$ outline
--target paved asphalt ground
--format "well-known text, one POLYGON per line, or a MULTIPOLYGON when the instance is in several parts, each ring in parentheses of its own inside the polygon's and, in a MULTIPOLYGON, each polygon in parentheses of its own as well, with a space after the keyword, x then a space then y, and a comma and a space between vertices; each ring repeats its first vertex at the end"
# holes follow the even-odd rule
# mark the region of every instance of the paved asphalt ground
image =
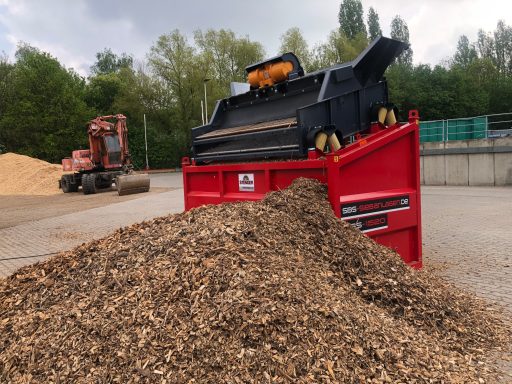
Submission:
POLYGON ((151 175, 151 187, 158 187, 174 186, 175 190, 149 195, 140 194, 140 198, 54 217, 23 223, 18 225, 0 229, 0 277, 9 275, 21 267, 44 259, 55 253, 70 249, 85 242, 96 238, 100 238, 121 227, 156 217, 183 211, 183 191, 181 187, 181 174, 157 174, 151 175))
POLYGON ((512 312, 512 188, 486 187, 422 187, 423 251, 425 265, 439 266, 442 274, 458 285, 475 292, 480 296, 499 303, 512 312))
MULTIPOLYGON (((422 187, 422 196, 424 265, 438 267, 443 275, 458 285, 475 292, 480 296, 499 303, 512 312, 512 188, 448 187, 422 187)), ((151 218, 184 210, 181 173, 151 174, 151 187, 178 188, 171 191, 145 196, 141 193, 140 198, 82 211, 78 214, 69 214, 38 220, 0 229, 0 277, 9 275, 22 266, 41 260, 60 251, 66 250, 94 238, 99 238, 120 227, 151 218)))

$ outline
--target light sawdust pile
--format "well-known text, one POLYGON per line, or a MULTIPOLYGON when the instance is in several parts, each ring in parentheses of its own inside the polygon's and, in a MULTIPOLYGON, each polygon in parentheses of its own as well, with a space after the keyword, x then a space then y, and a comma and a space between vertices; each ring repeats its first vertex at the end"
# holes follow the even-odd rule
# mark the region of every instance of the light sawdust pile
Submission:
POLYGON ((61 193, 59 187, 59 180, 64 173, 61 165, 48 163, 46 161, 27 156, 9 152, 0 156, 0 195, 42 195, 46 196, 61 193))
POLYGON ((24 268, 0 283, 0 382, 119 383, 430 383, 492 382, 496 378, 488 359, 491 353, 507 346, 510 341, 509 330, 497 311, 428 273, 415 271, 404 265, 395 253, 379 245, 335 217, 327 200, 325 187, 313 180, 299 179, 288 189, 270 194, 262 201, 202 207, 182 214, 167 216, 121 229, 106 238, 89 243, 39 264, 24 268))

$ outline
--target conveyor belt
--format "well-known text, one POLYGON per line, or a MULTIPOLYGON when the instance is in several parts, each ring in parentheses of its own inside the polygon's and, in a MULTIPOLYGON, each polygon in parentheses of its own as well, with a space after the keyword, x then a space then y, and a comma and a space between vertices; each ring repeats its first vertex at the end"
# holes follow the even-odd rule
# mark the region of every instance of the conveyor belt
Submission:
POLYGON ((259 152, 264 152, 290 150, 294 150, 298 149, 298 145, 285 145, 283 146, 275 146, 263 147, 243 149, 230 150, 220 151, 211 151, 205 152, 205 155, 215 156, 216 155, 225 155, 242 153, 259 152))
POLYGON ((197 137, 197 139, 205 139, 210 138, 230 136, 239 134, 262 131, 271 129, 292 127, 297 125, 297 121, 295 117, 289 118, 258 123, 254 124, 221 129, 212 131, 204 134, 197 137))

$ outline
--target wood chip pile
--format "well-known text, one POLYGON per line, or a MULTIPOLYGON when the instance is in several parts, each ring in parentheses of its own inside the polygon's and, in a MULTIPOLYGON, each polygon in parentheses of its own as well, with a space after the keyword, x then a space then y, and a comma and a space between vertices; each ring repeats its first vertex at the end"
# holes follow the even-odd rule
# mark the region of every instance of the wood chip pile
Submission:
POLYGON ((50 195, 62 193, 58 187, 59 180, 64 173, 61 165, 48 163, 48 162, 27 156, 13 153, 0 154, 0 195, 50 195))
POLYGON ((121 229, 104 239, 92 242, 38 264, 24 268, 0 283, 0 382, 121 383, 296 383, 305 382, 354 383, 488 382, 495 379, 489 353, 505 348, 511 337, 498 312, 425 271, 417 272, 405 266, 395 253, 379 245, 335 217, 327 200, 325 186, 311 180, 299 179, 288 189, 270 194, 262 201, 202 207, 182 214, 167 216, 121 229))

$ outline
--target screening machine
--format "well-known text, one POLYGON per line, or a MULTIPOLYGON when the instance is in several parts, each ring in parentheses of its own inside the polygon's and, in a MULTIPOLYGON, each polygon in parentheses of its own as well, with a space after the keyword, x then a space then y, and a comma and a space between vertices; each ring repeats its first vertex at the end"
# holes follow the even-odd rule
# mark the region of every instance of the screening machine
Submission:
POLYGON ((387 84, 383 77, 385 70, 408 46, 403 42, 379 36, 354 61, 306 74, 294 53, 288 53, 247 67, 249 91, 218 101, 209 123, 192 129, 192 157, 182 159, 186 210, 205 204, 261 199, 269 191, 285 188, 297 177, 311 177, 327 184, 330 203, 336 215, 349 222, 380 243, 396 250, 410 266, 421 268, 421 228, 420 211, 418 111, 410 111, 407 124, 397 123, 397 109, 389 102, 387 84))

